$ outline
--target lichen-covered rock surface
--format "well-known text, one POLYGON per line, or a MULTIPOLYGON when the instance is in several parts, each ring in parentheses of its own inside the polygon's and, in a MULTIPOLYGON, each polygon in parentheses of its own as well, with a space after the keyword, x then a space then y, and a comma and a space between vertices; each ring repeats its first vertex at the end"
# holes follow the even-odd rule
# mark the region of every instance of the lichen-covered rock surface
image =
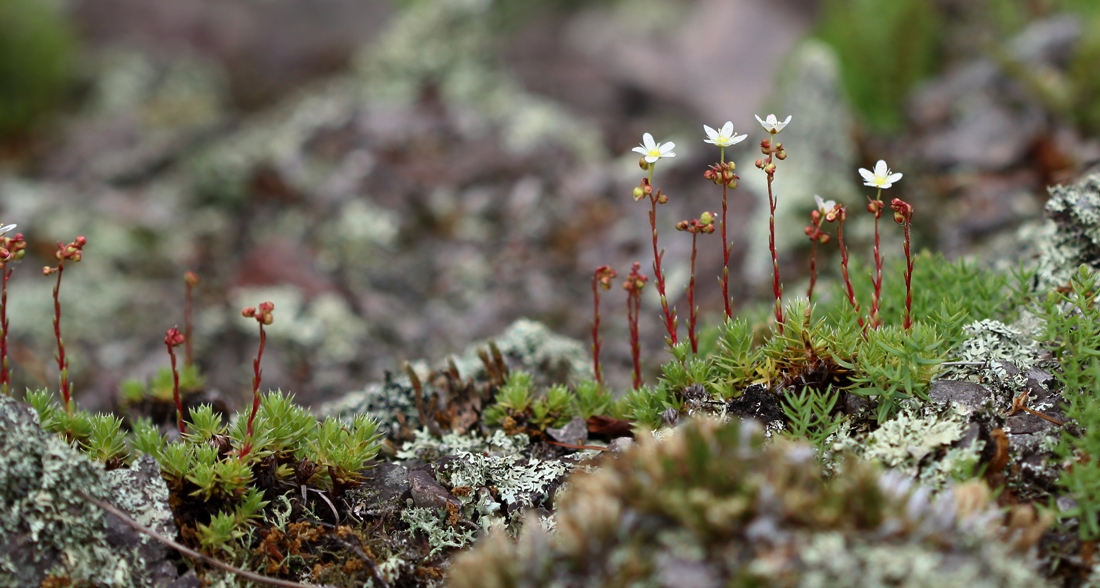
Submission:
POLYGON ((146 457, 130 468, 105 472, 102 464, 94 463, 55 435, 42 431, 32 408, 0 394, 0 582, 0 586, 15 588, 43 585, 148 586, 188 586, 187 582, 177 583, 178 572, 163 545, 127 526, 77 494, 83 492, 116 505, 141 523, 171 538, 177 533, 167 504, 168 492, 155 463, 146 457))

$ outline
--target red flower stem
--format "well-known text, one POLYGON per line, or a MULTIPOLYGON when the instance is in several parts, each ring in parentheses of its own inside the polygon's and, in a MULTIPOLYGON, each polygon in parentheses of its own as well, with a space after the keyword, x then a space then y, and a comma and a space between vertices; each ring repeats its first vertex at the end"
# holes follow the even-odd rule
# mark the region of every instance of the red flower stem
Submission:
POLYGON ((904 227, 904 240, 903 245, 906 258, 906 269, 905 276, 906 292, 905 311, 903 324, 903 328, 907 331, 912 327, 911 315, 912 295, 911 282, 913 271, 913 263, 910 248, 910 230, 911 222, 907 218, 904 227))
POLYGON ((767 174, 767 181, 770 213, 769 222, 769 247, 773 263, 773 292, 776 300, 775 305, 775 317, 779 334, 783 334, 784 328, 784 321, 782 309, 782 291, 777 254, 775 243, 775 214, 777 203, 777 199, 774 194, 772 185, 774 180, 774 172, 773 155, 776 151, 775 142, 775 133, 771 133, 770 146, 766 164, 773 166, 773 172, 767 174))
POLYGON ((592 289, 594 297, 594 318, 592 330, 592 343, 593 367, 597 383, 602 385, 603 381, 599 357, 601 346, 601 342, 599 338, 600 319, 599 308, 600 299, 599 290, 600 285, 598 272, 593 276, 592 285, 592 289))
POLYGON ((173 396, 177 411, 177 423, 179 431, 181 435, 186 433, 186 429, 183 417, 183 408, 180 395, 179 376, 177 365, 176 356, 174 350, 174 346, 170 343, 166 342, 166 346, 170 357, 171 368, 173 377, 173 396))
POLYGON ((809 286, 807 294, 808 300, 808 304, 812 304, 814 287, 816 282, 816 264, 817 246, 818 242, 817 239, 813 239, 811 245, 810 268, 809 286))
POLYGON ((864 330, 865 326, 861 313, 859 305, 855 297, 854 289, 851 281, 848 268, 849 260, 848 250, 844 242, 843 235, 843 224, 846 216, 842 208, 838 220, 838 226, 837 230, 838 246, 841 256, 842 274, 846 287, 848 299, 855 313, 859 326, 864 330))
POLYGON ((696 256, 697 250, 696 245, 698 234, 697 232, 692 232, 692 249, 690 265, 690 277, 687 289, 687 300, 689 307, 689 339, 693 354, 698 354, 698 340, 696 330, 697 308, 694 303, 695 278, 696 256))
MULTIPOLYGON (((651 203, 651 209, 649 216, 652 232, 652 239, 654 258, 654 269, 657 289, 662 306, 667 331, 669 335, 666 342, 671 347, 678 343, 676 318, 674 310, 670 310, 667 300, 665 286, 664 276, 661 266, 664 250, 658 251, 658 234, 656 223, 657 192, 650 195, 651 203)), ((650 172, 652 175, 652 166, 650 172)))
POLYGON ((60 389, 64 405, 68 413, 72 415, 71 393, 67 370, 68 365, 61 330, 61 320, 62 314, 59 296, 59 290, 64 266, 63 260, 59 260, 56 270, 57 278, 55 286, 53 290, 54 312, 53 327, 58 349, 58 353, 56 357, 60 375, 60 389))
POLYGON ((251 450, 251 441, 253 434, 253 424, 260 405, 260 395, 259 391, 262 371, 260 366, 266 342, 266 335, 262 321, 260 324, 260 339, 257 356, 253 362, 254 371, 253 386, 253 400, 252 409, 246 427, 246 439, 245 444, 240 453, 240 457, 246 457, 251 450))
POLYGON ((2 268, 2 282, 0 282, 0 390, 5 395, 10 395, 10 374, 8 358, 8 332, 9 326, 7 312, 7 285, 14 269, 9 267, 5 264, 2 268))
POLYGON ((641 387, 642 383, 640 353, 640 343, 638 319, 639 319, 640 295, 640 291, 628 291, 627 308, 629 329, 631 345, 631 353, 633 364, 633 388, 637 389, 641 387))
POLYGON ((881 188, 880 188, 873 203, 875 220, 874 223, 874 244, 873 251, 875 264, 876 268, 873 280, 873 293, 870 323, 871 328, 876 329, 881 325, 880 311, 883 259, 880 250, 880 241, 879 222, 882 212, 883 204, 881 200, 881 188))
MULTIPOLYGON (((727 320, 732 319, 732 312, 731 301, 728 290, 729 274, 729 259, 731 247, 728 242, 727 231, 727 204, 728 182, 723 181, 722 185, 723 189, 722 202, 721 235, 722 239, 723 255, 722 291, 724 303, 724 307, 727 320)), ((720 149, 720 164, 724 164, 724 147, 720 149)))

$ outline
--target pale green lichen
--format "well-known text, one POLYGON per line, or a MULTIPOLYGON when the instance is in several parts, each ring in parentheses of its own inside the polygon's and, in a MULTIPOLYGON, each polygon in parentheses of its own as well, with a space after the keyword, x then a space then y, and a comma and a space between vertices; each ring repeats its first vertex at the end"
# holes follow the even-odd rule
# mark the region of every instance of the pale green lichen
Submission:
MULTIPOLYGON (((6 456, 0 462, 0 586, 20 587, 38 585, 48 576, 101 586, 144 586, 151 582, 149 566, 159 565, 153 558, 163 560, 163 549, 151 539, 141 539, 129 547, 111 543, 114 533, 108 529, 106 515, 100 508, 83 499, 76 491, 113 502, 143 522, 170 535, 175 533, 167 503, 167 491, 156 467, 148 462, 139 462, 133 470, 118 470, 109 473, 55 435, 44 432, 37 424, 37 417, 30 408, 5 396, 0 396, 0 455, 6 456)), ((174 576, 174 565, 155 572, 159 577, 174 576)))
POLYGON ((478 533, 478 527, 460 527, 461 521, 457 525, 447 524, 448 515, 445 509, 414 507, 410 498, 405 509, 401 512, 400 519, 409 526, 410 531, 422 533, 426 538, 431 548, 430 556, 433 557, 440 552, 447 549, 463 548, 473 543, 478 533))
POLYGON ((420 429, 415 434, 414 440, 408 442, 397 452, 396 457, 402 460, 410 460, 414 459, 429 462, 434 461, 443 457, 460 453, 491 453, 496 455, 517 456, 530 445, 530 438, 525 434, 507 435, 502 429, 495 429, 490 437, 484 437, 475 433, 463 435, 450 432, 437 439, 426 429, 420 429))
POLYGON ((971 476, 979 461, 984 442, 976 441, 964 447, 954 447, 955 443, 963 438, 969 425, 968 410, 955 403, 944 406, 929 405, 923 406, 914 401, 905 404, 897 416, 861 438, 842 436, 833 445, 833 453, 848 452, 862 459, 876 461, 890 468, 919 479, 930 487, 939 488, 952 478, 964 479, 971 476), (935 460, 926 460, 933 455, 935 460))
POLYGON ((1067 284, 1075 271, 1083 263, 1095 268, 1100 267, 1100 173, 1094 171, 1071 186, 1059 185, 1048 188, 1050 196, 1045 211, 1050 220, 1039 227, 1027 227, 1032 234, 1020 236, 1034 240, 1039 256, 1036 277, 1037 287, 1042 290, 1067 284))

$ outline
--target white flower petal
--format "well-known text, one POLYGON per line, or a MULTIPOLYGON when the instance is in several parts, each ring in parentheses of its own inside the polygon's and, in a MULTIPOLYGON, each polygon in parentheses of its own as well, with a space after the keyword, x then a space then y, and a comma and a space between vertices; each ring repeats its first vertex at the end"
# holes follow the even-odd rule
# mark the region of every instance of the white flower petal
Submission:
POLYGON ((769 129, 768 123, 757 115, 754 115, 756 119, 759 123, 762 126, 766 129, 769 129))
POLYGON ((720 132, 721 136, 728 137, 732 137, 734 133, 734 126, 732 121, 727 121, 722 127, 720 132))
POLYGON ((719 134, 719 132, 705 124, 703 126, 705 133, 710 140, 716 140, 719 134))
POLYGON ((816 203, 819 210, 825 208, 825 202, 819 195, 815 194, 814 197, 816 203))
POLYGON ((0 227, 0 235, 2 235, 16 228, 17 224, 9 224, 11 225, 7 225, 0 227))
POLYGON ((672 157, 676 155, 672 151, 676 145, 672 142, 668 142, 662 144, 658 146, 658 150, 662 157, 672 157))
POLYGON ((650 133, 647 132, 643 134, 643 141, 642 146, 648 151, 652 150, 656 148, 656 144, 653 137, 650 133))
POLYGON ((747 134, 743 134, 741 135, 733 136, 729 144, 732 145, 736 144, 746 139, 748 135, 747 134))
POLYGON ((872 182, 875 176, 871 171, 865 168, 860 168, 858 171, 859 173, 866 182, 872 182))
POLYGON ((632 151, 643 155, 647 155, 648 154, 648 150, 646 150, 643 146, 633 147, 632 151))
POLYGON ((874 175, 878 177, 883 177, 887 176, 890 172, 889 168, 884 160, 878 160, 874 168, 874 175))
POLYGON ((903 177, 903 173, 896 173, 889 175, 887 178, 887 182, 891 183, 892 184, 898 181, 903 177))

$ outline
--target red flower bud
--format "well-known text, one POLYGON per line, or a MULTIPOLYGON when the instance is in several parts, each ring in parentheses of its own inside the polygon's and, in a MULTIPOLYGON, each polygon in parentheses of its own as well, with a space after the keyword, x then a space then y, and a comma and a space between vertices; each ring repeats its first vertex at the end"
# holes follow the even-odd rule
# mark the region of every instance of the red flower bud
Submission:
POLYGON ((247 318, 251 318, 255 317, 256 313, 256 307, 246 307, 241 312, 242 316, 247 318))

